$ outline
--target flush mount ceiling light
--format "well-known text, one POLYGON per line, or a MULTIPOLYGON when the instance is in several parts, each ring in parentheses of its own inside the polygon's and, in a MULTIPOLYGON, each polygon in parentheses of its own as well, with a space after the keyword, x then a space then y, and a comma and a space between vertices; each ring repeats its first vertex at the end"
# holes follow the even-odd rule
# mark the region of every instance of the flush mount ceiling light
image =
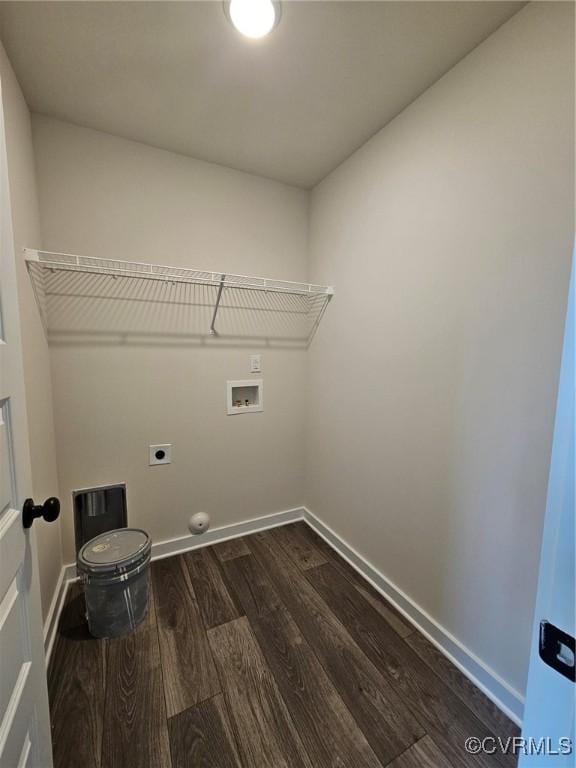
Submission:
POLYGON ((226 14, 233 25, 242 35, 254 39, 262 38, 271 32, 278 23, 280 18, 280 3, 272 0, 226 0, 224 6, 226 14))

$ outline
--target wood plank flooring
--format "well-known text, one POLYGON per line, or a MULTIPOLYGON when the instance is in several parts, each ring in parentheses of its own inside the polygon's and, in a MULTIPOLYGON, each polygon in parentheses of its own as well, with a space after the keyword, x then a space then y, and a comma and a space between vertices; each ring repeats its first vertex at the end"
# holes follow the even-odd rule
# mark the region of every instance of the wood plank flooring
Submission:
POLYGON ((189 766, 202 766, 202 768, 236 768, 239 764, 239 760, 230 726, 226 708, 222 695, 219 694, 202 702, 169 719, 170 740, 173 768, 189 768, 189 766))
POLYGON ((247 619, 242 618, 208 631, 211 647, 218 665, 226 700, 233 724, 234 731, 244 764, 254 766, 277 766, 281 768, 312 767, 272 674, 266 662, 247 619))
POLYGON ((315 766, 341 765, 356 768, 376 767, 380 765, 362 732, 355 722, 316 656, 303 637, 259 563, 253 558, 238 558, 227 563, 226 572, 239 595, 258 642, 262 649, 296 727, 315 766))
POLYGON ((178 714, 189 707, 220 692, 220 685, 208 643, 200 612, 190 580, 189 572, 183 557, 161 559, 152 565, 152 582, 154 589, 158 632, 162 662, 167 713, 168 717, 178 714))
POLYGON ((67 602, 60 619, 58 637, 52 655, 48 679, 49 684, 54 764, 62 768, 76 768, 79 764, 85 768, 101 768, 101 750, 106 681, 107 640, 97 641, 90 636, 86 622, 83 595, 79 584, 75 583, 68 589, 67 602), (70 729, 74 728, 74 750, 70 750, 70 729))
POLYGON ((52 657, 49 680, 55 768, 429 768, 508 768, 516 763, 510 755, 467 755, 463 744, 468 736, 504 738, 518 734, 518 729, 388 603, 304 523, 297 523, 152 563, 150 611, 146 619, 132 634, 109 640, 91 639, 86 628, 81 590, 77 584, 70 589, 52 657))
POLYGON ((124 636, 108 640, 106 699, 103 722, 102 765, 108 768, 135 768, 141 765, 153 765, 159 768, 170 768, 171 764, 167 719, 163 687, 163 675, 161 663, 154 599, 151 595, 148 617, 134 631, 124 636))

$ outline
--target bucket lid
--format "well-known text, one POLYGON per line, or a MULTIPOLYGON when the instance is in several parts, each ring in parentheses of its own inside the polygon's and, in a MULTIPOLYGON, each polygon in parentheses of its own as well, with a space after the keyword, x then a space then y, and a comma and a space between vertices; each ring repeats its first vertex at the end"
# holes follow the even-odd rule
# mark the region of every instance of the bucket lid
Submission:
POLYGON ((151 543, 148 534, 140 529, 124 528, 110 531, 99 535, 84 544, 78 555, 78 566, 90 571, 108 571, 120 568, 126 568, 138 561, 150 551, 151 543))

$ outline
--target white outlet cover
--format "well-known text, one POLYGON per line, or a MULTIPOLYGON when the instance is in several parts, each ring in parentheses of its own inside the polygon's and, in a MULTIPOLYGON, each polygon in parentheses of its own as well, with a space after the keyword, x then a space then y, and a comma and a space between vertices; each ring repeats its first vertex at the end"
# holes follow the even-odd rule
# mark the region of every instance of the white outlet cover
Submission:
POLYGON ((261 366, 261 354, 255 354, 250 356, 250 373, 260 373, 262 369, 261 366))
POLYGON ((149 466, 162 465, 171 463, 172 449, 172 444, 157 444, 149 446, 149 466))

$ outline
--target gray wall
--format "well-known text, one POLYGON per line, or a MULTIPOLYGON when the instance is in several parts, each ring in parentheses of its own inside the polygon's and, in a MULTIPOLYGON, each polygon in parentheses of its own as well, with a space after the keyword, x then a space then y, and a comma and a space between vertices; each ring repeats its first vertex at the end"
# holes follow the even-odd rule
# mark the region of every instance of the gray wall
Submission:
POLYGON ((311 279, 335 283, 338 293, 310 349, 306 505, 474 654, 520 693, 524 691, 574 226, 573 199, 574 22, 572 4, 529 4, 318 186, 312 196, 310 244, 311 279))
MULTIPOLYGON (((66 561, 74 559, 70 496, 72 489, 125 480, 128 485, 129 524, 146 528, 156 541, 186 535, 189 516, 200 509, 211 513, 213 527, 299 506, 303 499, 305 349, 276 336, 277 320, 254 321, 255 312, 238 312, 228 325, 233 338, 210 341, 206 336, 210 310, 173 312, 160 302, 104 302, 85 300, 58 304, 51 350, 60 485, 64 504, 63 538, 66 561), (261 352, 266 405, 263 413, 227 416, 225 398, 226 379, 249 379, 249 354, 261 352), (148 444, 173 443, 173 465, 148 468, 148 444)), ((45 248, 91 256, 214 269, 296 280, 306 279, 308 195, 293 187, 35 115, 34 135, 45 248)), ((144 284, 133 297, 154 298, 144 284)), ((87 292, 94 291, 94 282, 85 285, 87 292)))
MULTIPOLYGON (((0 74, 5 123, 9 178, 20 310, 32 480, 33 485, 30 490, 38 504, 49 496, 58 494, 49 353, 45 335, 41 324, 22 252, 23 247, 41 247, 41 243, 30 114, 16 78, 3 48, 0 43, 0 74)), ((35 524, 37 541, 43 618, 47 615, 62 564, 60 533, 60 521, 49 524, 39 519, 35 524)))

